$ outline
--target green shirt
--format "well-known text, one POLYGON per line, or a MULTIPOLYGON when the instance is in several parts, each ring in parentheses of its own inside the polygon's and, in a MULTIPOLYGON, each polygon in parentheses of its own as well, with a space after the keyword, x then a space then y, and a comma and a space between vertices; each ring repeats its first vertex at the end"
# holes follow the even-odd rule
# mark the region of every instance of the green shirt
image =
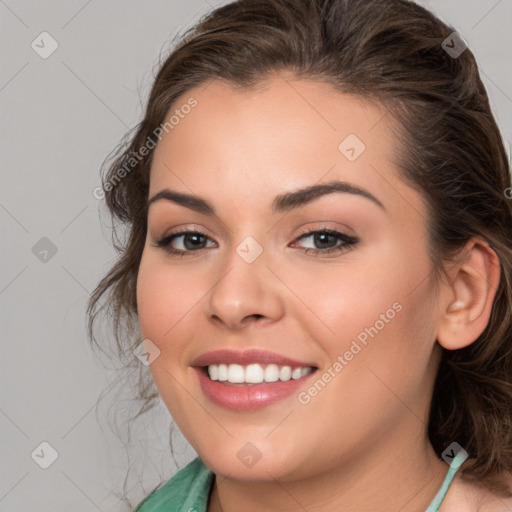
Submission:
MULTIPOLYGON (((158 487, 137 506, 134 512, 206 512, 210 493, 214 480, 214 473, 206 467, 198 456, 166 482, 158 487)), ((438 492, 425 512, 437 512, 457 471, 466 458, 459 452, 454 458, 443 482, 438 492)))

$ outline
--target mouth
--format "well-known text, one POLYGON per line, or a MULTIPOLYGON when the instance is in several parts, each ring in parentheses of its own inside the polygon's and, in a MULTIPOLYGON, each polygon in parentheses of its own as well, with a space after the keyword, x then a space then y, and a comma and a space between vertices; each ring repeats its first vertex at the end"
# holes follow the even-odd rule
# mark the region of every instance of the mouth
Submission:
POLYGON ((239 411, 249 411, 263 408, 297 394, 306 383, 318 371, 318 366, 309 362, 295 360, 276 353, 257 349, 252 349, 241 352, 230 350, 221 350, 204 354, 192 361, 192 366, 198 377, 200 386, 205 396, 213 403, 224 408, 239 411))
POLYGON ((207 366, 201 367, 202 371, 210 380, 221 382, 227 385, 231 385, 240 386, 247 385, 251 386, 263 383, 286 382, 290 380, 297 380, 303 378, 317 369, 315 366, 302 366, 294 367, 287 365, 280 366, 276 364, 263 365, 258 363, 254 363, 246 365, 221 363, 222 364, 211 364, 207 366))

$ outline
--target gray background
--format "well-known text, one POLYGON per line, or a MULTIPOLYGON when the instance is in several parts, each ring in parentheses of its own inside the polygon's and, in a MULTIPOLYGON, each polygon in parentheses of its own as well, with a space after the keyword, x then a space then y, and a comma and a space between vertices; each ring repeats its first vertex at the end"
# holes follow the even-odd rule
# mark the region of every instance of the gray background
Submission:
MULTIPOLYGON (((0 216, 1 242, 0 294, 1 350, 0 425, 1 437, 0 512, 120 511, 126 509, 112 491, 120 490, 129 464, 132 469, 127 486, 135 504, 163 479, 169 478, 177 469, 168 450, 168 412, 162 404, 135 429, 128 452, 108 427, 101 412, 96 418, 95 407, 102 391, 117 378, 115 372, 106 370, 92 353, 85 332, 85 307, 90 294, 115 257, 107 224, 100 222, 101 202, 94 197, 93 190, 99 186, 99 168, 105 157, 140 119, 160 52, 165 51, 173 37, 199 19, 201 15, 227 1, 202 0, 104 1, 93 0, 43 1, 0 0, 1 68, 0 80, 1 156, 0 216), (46 30, 60 46, 50 57, 43 59, 30 45, 46 30), (49 443, 59 456, 46 470, 37 464, 50 461, 51 453, 41 442, 49 443)), ((477 58, 497 120, 507 141, 512 141, 512 71, 510 67, 512 0, 427 0, 420 2, 462 33, 477 58)), ((193 451, 179 434, 175 438, 179 467, 195 457, 193 451)), ((105 394, 105 414, 113 397, 105 394)))

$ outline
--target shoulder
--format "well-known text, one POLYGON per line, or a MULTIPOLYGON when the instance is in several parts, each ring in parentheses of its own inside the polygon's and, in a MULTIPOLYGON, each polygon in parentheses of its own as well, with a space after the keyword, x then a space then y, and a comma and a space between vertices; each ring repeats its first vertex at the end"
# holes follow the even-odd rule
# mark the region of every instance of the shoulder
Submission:
MULTIPOLYGON (((486 487, 474 481, 466 480, 459 475, 457 475, 438 512, 512 512, 512 497, 506 497, 490 490, 486 487)), ((512 473, 508 473, 505 480, 511 490, 512 488, 512 473)))
POLYGON ((210 489, 214 479, 214 475, 210 469, 206 467, 198 456, 193 461, 179 471, 166 482, 160 485, 137 506, 134 512, 163 512, 169 510, 177 510, 186 505, 199 511, 202 507, 205 509, 207 502, 210 489))

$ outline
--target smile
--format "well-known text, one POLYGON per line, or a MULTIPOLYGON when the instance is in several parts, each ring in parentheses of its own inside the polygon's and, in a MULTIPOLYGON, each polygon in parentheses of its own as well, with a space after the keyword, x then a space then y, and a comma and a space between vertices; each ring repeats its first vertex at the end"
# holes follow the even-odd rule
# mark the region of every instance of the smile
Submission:
POLYGON ((253 363, 244 366, 239 364, 211 364, 205 368, 210 379, 213 381, 225 382, 229 384, 250 384, 271 383, 279 381, 286 382, 292 379, 296 380, 306 376, 313 371, 314 368, 310 366, 293 368, 288 365, 280 366, 276 364, 261 365, 257 363, 253 363))

